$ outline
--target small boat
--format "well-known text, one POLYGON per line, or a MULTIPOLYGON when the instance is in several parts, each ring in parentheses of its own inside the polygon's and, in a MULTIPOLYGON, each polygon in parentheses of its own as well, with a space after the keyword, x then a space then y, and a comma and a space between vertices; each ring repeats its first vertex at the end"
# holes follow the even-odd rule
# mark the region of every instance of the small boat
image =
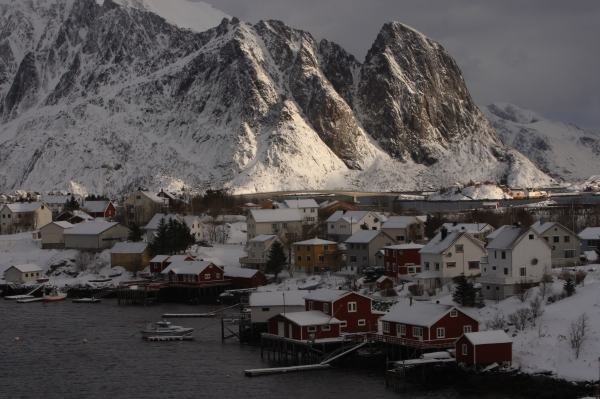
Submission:
POLYGON ((101 301, 101 299, 93 297, 89 297, 85 298, 77 298, 72 300, 73 303, 100 303, 101 301))
POLYGON ((60 301, 66 299, 67 295, 67 293, 61 292, 59 291, 55 288, 53 288, 51 292, 48 294, 44 294, 42 298, 44 302, 53 302, 60 301))
POLYGON ((20 303, 30 303, 42 301, 45 300, 41 297, 33 297, 31 298, 27 298, 19 299, 15 302, 20 303))
POLYGON ((141 332, 143 338, 152 337, 184 336, 190 336, 195 329, 174 325, 167 321, 160 321, 155 323, 147 325, 141 332))
POLYGON ((31 295, 12 295, 10 296, 5 296, 4 299, 9 300, 15 300, 30 299, 35 297, 31 295))

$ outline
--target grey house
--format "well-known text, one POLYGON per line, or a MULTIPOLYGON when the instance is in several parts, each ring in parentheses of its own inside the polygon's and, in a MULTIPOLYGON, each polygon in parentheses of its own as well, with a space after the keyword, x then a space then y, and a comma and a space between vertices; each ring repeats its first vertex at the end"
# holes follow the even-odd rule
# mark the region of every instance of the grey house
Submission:
POLYGON ((541 220, 532 225, 531 228, 546 240, 551 247, 552 251, 552 267, 566 267, 580 264, 580 257, 581 249, 579 237, 574 232, 557 222, 545 222, 541 220))
POLYGON ((377 255, 379 251, 385 247, 397 243, 388 233, 381 230, 359 230, 347 239, 344 243, 347 249, 346 264, 353 270, 360 271, 364 268, 378 266, 383 266, 383 257, 377 255))
POLYGON ((64 234, 64 242, 65 248, 70 249, 90 250, 92 251, 112 248, 115 243, 127 240, 129 233, 129 229, 116 222, 108 222, 102 219, 97 219, 93 221, 80 223, 65 231, 64 234))
POLYGON ((578 234, 581 244, 581 248, 582 252, 589 251, 595 251, 600 252, 600 227, 587 227, 578 234))

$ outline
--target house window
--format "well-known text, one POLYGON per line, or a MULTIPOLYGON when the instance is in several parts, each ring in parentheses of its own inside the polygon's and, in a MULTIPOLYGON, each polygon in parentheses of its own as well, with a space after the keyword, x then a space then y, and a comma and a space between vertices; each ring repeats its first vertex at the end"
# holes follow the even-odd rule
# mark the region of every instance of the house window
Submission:
POLYGON ((439 263, 435 263, 435 270, 438 271, 440 270, 440 265, 439 263))
POLYGON ((264 312, 266 312, 270 311, 270 308, 269 307, 264 307, 260 309, 264 312))
POLYGON ((455 268, 456 266, 456 262, 447 262, 446 264, 447 268, 455 268))
POLYGON ((383 321, 382 324, 382 328, 384 333, 389 333, 390 331, 390 323, 387 321, 383 321))
POLYGON ((504 268, 504 275, 508 275, 508 268, 504 268))
POLYGON ((470 325, 464 325, 463 328, 463 333, 471 333, 472 331, 472 326, 470 325))
POLYGON ((534 238, 534 234, 529 234, 528 238, 530 239, 528 240, 534 240, 535 236, 534 238))
POLYGON ((525 277, 526 275, 526 269, 525 267, 521 267, 520 270, 520 275, 521 277, 525 277))
POLYGON ((318 258, 319 262, 322 262, 320 263, 324 262, 324 256, 320 255, 318 258))
POLYGON ((462 354, 464 355, 468 355, 468 345, 466 344, 462 344, 462 354))
POLYGON ((507 252, 503 251, 501 253, 501 259, 506 259, 506 253, 507 252))
POLYGON ((347 307, 348 312, 356 312, 357 310, 357 303, 355 302, 348 302, 347 307))
POLYGON ((400 336, 405 337, 406 335, 406 325, 404 324, 400 324, 400 327, 399 332, 400 336))
POLYGON ((463 253, 464 251, 464 246, 461 244, 457 244, 455 247, 455 251, 458 253, 463 253))
POLYGON ((398 241, 404 241, 405 239, 405 237, 403 236, 397 236, 396 239, 398 241))
POLYGON ((307 330, 310 334, 311 332, 313 333, 317 331, 317 327, 315 326, 308 326, 307 330))
POLYGON ((204 275, 204 279, 206 280, 210 280, 211 279, 211 275, 212 274, 208 273, 204 275))
POLYGON ((438 327, 436 330, 436 336, 438 339, 443 338, 445 338, 445 328, 443 327, 438 327))
POLYGON ((476 270, 480 269, 480 262, 478 261, 469 261, 468 264, 468 269, 471 270, 476 270))
POLYGON ((325 313, 329 313, 329 303, 323 303, 323 312, 325 313))
POLYGON ((494 251, 494 258, 497 258, 497 251, 494 251))
POLYGON ((559 243, 560 241, 560 237, 558 236, 553 236, 553 242, 555 243, 559 243))
POLYGON ((313 301, 308 301, 308 308, 309 310, 313 310, 314 306, 314 305, 313 301))
POLYGON ((424 265, 425 270, 429 270, 430 266, 429 262, 425 262, 424 265))
POLYGON ((329 325, 322 325, 321 328, 322 331, 331 331, 331 326, 329 325))
POLYGON ((298 256, 297 259, 299 261, 303 260, 302 259, 302 256, 298 256))
POLYGON ((340 327, 343 328, 347 327, 347 321, 343 320, 340 323, 340 327))
POLYGON ((307 261, 310 261, 311 259, 310 255, 309 257, 308 255, 306 258, 307 261))
POLYGON ((564 255, 565 258, 571 258, 575 257, 575 251, 573 250, 565 250, 564 255))
POLYGON ((456 309, 452 309, 449 314, 451 318, 452 317, 457 317, 458 315, 458 313, 456 309))
POLYGON ((422 327, 413 327, 412 331, 413 337, 418 338, 422 338, 423 332, 423 331, 422 327))
POLYGON ((564 236, 564 241, 565 243, 569 243, 570 241, 570 236, 564 236))
POLYGON ((359 319, 358 322, 358 326, 366 326, 366 320, 364 319, 359 319))

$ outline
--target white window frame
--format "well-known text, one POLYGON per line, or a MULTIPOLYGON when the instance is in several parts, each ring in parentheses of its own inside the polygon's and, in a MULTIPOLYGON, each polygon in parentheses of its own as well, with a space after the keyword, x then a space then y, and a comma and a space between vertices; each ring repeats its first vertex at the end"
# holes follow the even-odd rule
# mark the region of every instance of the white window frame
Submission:
POLYGON ((399 327, 398 332, 399 336, 404 337, 406 336, 406 325, 404 324, 399 324, 399 327))
POLYGON ((315 333, 317 331, 317 327, 315 326, 308 326, 307 328, 307 332, 311 333, 315 333))
POLYGON ((384 333, 389 333, 390 331, 390 322, 386 321, 383 321, 382 324, 382 329, 384 333))
POLYGON ((347 326, 347 321, 345 320, 341 320, 340 323, 340 328, 346 328, 347 326))
POLYGON ((466 355, 470 354, 468 352, 468 345, 464 343, 462 345, 462 355, 466 355))
POLYGON ((357 311, 357 302, 353 301, 354 302, 348 302, 347 305, 347 309, 348 313, 356 313, 357 311))
POLYGON ((443 327, 437 327, 436 330, 436 338, 438 339, 442 339, 446 338, 445 332, 446 332, 445 328, 443 327))
POLYGON ((366 326, 366 319, 359 319, 358 321, 358 325, 359 327, 364 326, 366 326))
POLYGON ((321 327, 321 331, 326 332, 332 331, 331 330, 331 325, 327 324, 328 325, 322 325, 321 327))
POLYGON ((209 273, 205 273, 204 275, 204 279, 206 280, 210 280, 211 278, 211 274, 209 273))
POLYGON ((472 331, 472 326, 470 325, 464 325, 463 328, 463 333, 471 333, 472 331))
POLYGON ((458 317, 458 311, 456 309, 452 309, 449 314, 449 316, 455 318, 453 317, 458 317))
POLYGON ((414 326, 412 328, 412 333, 413 337, 422 339, 423 337, 423 329, 422 327, 414 326))

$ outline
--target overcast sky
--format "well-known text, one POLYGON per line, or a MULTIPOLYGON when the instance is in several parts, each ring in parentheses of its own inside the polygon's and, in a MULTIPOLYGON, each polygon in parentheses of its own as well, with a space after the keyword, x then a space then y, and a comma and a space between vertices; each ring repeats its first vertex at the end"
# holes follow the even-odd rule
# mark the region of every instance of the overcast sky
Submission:
POLYGON ((595 0, 326 0, 204 0, 229 14, 249 22, 255 22, 261 19, 279 19, 292 26, 309 31, 317 38, 327 38, 340 44, 362 60, 384 22, 394 20, 408 24, 443 44, 460 65, 473 96, 481 106, 496 101, 511 102, 538 112, 548 117, 600 130, 600 1, 595 0))

